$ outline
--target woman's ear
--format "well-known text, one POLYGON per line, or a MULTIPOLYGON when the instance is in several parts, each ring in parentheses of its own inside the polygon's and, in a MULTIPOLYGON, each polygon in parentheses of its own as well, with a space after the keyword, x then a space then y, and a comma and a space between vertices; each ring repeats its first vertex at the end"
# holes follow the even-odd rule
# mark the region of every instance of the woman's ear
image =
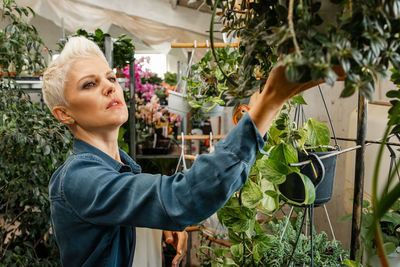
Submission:
POLYGON ((72 126, 73 125, 75 121, 70 114, 68 110, 65 106, 55 106, 54 108, 53 106, 52 112, 56 119, 63 123, 63 124, 72 126))

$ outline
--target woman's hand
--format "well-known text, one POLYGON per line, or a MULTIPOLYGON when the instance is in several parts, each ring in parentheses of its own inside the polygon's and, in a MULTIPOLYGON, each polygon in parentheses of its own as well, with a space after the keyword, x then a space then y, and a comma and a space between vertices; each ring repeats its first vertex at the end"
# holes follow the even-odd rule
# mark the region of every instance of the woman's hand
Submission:
MULTIPOLYGON (((272 69, 270 73, 266 83, 264 89, 269 95, 273 95, 276 99, 277 102, 285 102, 294 96, 306 90, 325 82, 322 80, 316 81, 310 80, 306 82, 301 83, 297 82, 291 83, 286 78, 285 70, 286 66, 280 65, 272 69)), ((343 81, 346 76, 343 70, 340 66, 334 66, 332 68, 338 76, 338 81, 343 81)))
MULTIPOLYGON (((285 70, 286 66, 278 65, 270 72, 262 93, 258 96, 250 110, 249 114, 256 126, 260 134, 264 137, 273 120, 280 110, 285 102, 294 96, 325 81, 321 80, 316 82, 311 80, 303 83, 295 82, 293 83, 288 81, 286 77, 285 70)), ((338 76, 338 80, 342 80, 346 77, 341 67, 332 67, 338 76)))
POLYGON ((187 241, 188 235, 186 231, 181 232, 169 231, 163 231, 164 237, 165 240, 167 244, 171 244, 176 249, 177 253, 172 262, 172 267, 179 266, 179 265, 183 258, 187 250, 187 241))

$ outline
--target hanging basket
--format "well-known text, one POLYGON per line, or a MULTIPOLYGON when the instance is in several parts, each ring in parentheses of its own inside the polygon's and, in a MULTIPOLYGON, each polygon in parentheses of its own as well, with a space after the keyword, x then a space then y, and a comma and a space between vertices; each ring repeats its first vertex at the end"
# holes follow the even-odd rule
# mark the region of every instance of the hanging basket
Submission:
POLYGON ((206 102, 208 103, 204 103, 202 108, 201 109, 203 116, 208 117, 217 117, 222 116, 222 114, 224 107, 220 105, 216 104, 218 105, 212 106, 215 104, 211 102, 206 102))
MULTIPOLYGON (((301 169, 301 174, 303 174, 310 178, 315 187, 315 197, 314 206, 318 206, 327 203, 332 198, 335 174, 336 167, 337 155, 327 158, 319 160, 320 157, 337 151, 331 151, 327 152, 317 152, 310 154, 318 156, 318 160, 311 160, 317 170, 318 176, 316 179, 311 164, 304 165, 301 169)), ((297 173, 293 173, 288 175, 285 182, 279 185, 279 190, 283 196, 292 201, 303 204, 306 198, 304 186, 304 182, 297 173)), ((299 162, 301 162, 311 158, 304 153, 298 152, 299 162)))
POLYGON ((191 111, 191 107, 189 104, 186 99, 186 95, 185 94, 173 91, 169 91, 168 102, 168 110, 172 113, 184 116, 191 111))

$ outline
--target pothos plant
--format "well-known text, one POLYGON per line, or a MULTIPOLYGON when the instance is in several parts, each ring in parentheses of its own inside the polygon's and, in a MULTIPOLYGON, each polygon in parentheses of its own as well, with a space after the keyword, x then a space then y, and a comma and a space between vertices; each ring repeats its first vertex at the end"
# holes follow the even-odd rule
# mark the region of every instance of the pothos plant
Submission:
POLYGON ((282 198, 288 202, 297 205, 307 205, 313 203, 315 199, 315 187, 311 180, 305 175, 300 172, 300 168, 296 167, 290 167, 289 164, 298 162, 298 153, 302 152, 306 154, 310 152, 325 152, 329 150, 335 150, 335 147, 329 145, 330 141, 330 132, 328 126, 313 118, 308 119, 302 126, 292 119, 294 110, 300 105, 307 104, 302 96, 298 95, 287 102, 282 109, 280 113, 271 126, 268 132, 268 139, 264 148, 270 155, 259 155, 251 170, 249 183, 252 183, 252 179, 261 181, 260 185, 268 185, 269 191, 263 190, 263 186, 260 188, 263 193, 263 199, 261 207, 268 212, 276 210, 279 206, 279 202, 282 198), (286 198, 279 191, 278 186, 285 182, 287 176, 293 172, 298 173, 304 187, 305 198, 302 203, 296 202, 286 198))
POLYGON ((307 205, 313 203, 315 198, 315 187, 309 178, 305 175, 300 173, 300 169, 296 167, 290 167, 289 163, 298 163, 298 151, 326 151, 335 148, 329 146, 330 138, 329 128, 324 124, 314 119, 310 119, 300 128, 292 118, 291 114, 297 105, 306 104, 304 98, 300 95, 293 98, 285 104, 279 115, 273 123, 268 132, 268 140, 264 149, 269 155, 258 154, 256 162, 252 166, 247 182, 239 192, 233 195, 229 201, 218 212, 218 217, 221 223, 227 227, 229 240, 232 244, 230 248, 231 259, 224 259, 228 256, 219 251, 217 252, 226 264, 233 261, 237 266, 261 266, 265 262, 269 262, 268 252, 273 248, 277 238, 266 234, 256 216, 260 212, 273 218, 285 203, 300 205, 307 205), (305 198, 302 203, 292 201, 283 196, 280 192, 278 186, 286 180, 287 175, 295 172, 299 174, 304 183, 305 198))
MULTIPOLYGON (((236 36, 240 38, 240 49, 242 61, 239 71, 239 82, 230 81, 237 87, 229 92, 233 98, 245 98, 251 95, 259 87, 260 81, 257 76, 263 76, 267 77, 272 67, 278 64, 286 65, 286 75, 289 81, 323 80, 331 86, 339 78, 333 67, 339 65, 346 75, 342 97, 350 96, 358 89, 365 96, 371 100, 378 77, 385 77, 390 64, 398 69, 400 61, 400 43, 399 36, 400 0, 387 1, 371 0, 362 1, 344 0, 319 1, 309 0, 279 0, 261 1, 245 0, 241 1, 231 0, 216 0, 214 6, 214 16, 218 8, 222 8, 219 17, 224 26, 223 31, 236 36), (283 56, 281 60, 276 63, 279 56, 283 56)), ((211 24, 210 37, 212 38, 213 26, 211 24)))
POLYGON ((224 105, 223 95, 229 87, 227 80, 222 73, 223 70, 230 79, 237 79, 237 69, 241 62, 238 51, 227 46, 216 50, 219 59, 220 69, 217 65, 212 55, 212 51, 210 49, 199 62, 191 66, 190 77, 185 78, 186 82, 187 96, 190 106, 195 109, 199 109, 205 107, 209 110, 217 105, 224 105))

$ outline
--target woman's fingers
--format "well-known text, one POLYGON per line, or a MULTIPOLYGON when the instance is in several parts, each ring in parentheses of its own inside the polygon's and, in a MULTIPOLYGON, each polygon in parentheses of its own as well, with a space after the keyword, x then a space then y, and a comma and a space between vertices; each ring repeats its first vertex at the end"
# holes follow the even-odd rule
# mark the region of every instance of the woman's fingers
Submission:
POLYGON ((187 241, 188 235, 186 231, 182 231, 184 232, 173 232, 174 240, 174 244, 176 245, 176 249, 177 253, 172 262, 172 266, 179 266, 179 265, 183 258, 187 250, 187 241))
POLYGON ((173 233, 170 231, 168 231, 164 230, 163 233, 165 241, 168 244, 172 244, 174 242, 173 233))

